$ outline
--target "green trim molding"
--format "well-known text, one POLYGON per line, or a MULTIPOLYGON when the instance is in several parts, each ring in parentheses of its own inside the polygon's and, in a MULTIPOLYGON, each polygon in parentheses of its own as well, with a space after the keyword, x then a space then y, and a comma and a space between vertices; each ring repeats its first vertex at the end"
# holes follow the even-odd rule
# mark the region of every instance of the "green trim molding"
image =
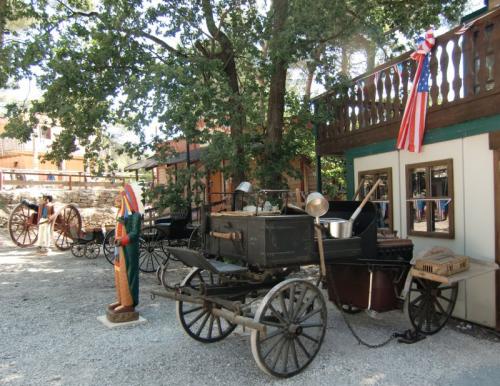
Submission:
MULTIPOLYGON (((494 115, 441 128, 435 129, 425 133, 424 140, 424 145, 462 138, 490 132, 500 131, 500 115, 494 115)), ((396 151, 396 139, 383 141, 360 147, 345 150, 346 166, 347 198, 354 196, 354 159, 365 156, 394 151, 396 151)))

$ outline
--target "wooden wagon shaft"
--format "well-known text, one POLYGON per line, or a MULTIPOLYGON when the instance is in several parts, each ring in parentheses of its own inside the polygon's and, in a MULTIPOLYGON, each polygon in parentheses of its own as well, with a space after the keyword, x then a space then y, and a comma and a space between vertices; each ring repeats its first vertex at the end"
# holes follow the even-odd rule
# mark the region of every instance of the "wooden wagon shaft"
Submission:
POLYGON ((206 302, 202 298, 185 295, 179 293, 174 291, 160 291, 152 290, 151 293, 154 296, 158 296, 168 298, 173 300, 186 302, 203 305, 206 302))
POLYGON ((241 325, 247 328, 256 330, 260 332, 265 337, 267 333, 267 328, 264 324, 257 322, 250 318, 236 314, 233 312, 223 309, 216 308, 212 308, 211 312, 214 316, 218 317, 222 317, 232 323, 235 324, 241 325))
MULTIPOLYGON (((227 309, 212 308, 211 313, 217 317, 222 317, 232 323, 244 326, 244 327, 257 330, 265 336, 267 329, 264 324, 256 322, 251 318, 242 316, 232 311, 226 310, 227 309)), ((178 301, 186 302, 203 305, 209 302, 219 305, 217 301, 221 299, 205 299, 201 297, 196 297, 182 294, 172 291, 160 291, 152 290, 151 293, 153 295, 167 298, 178 301)))
MULTIPOLYGON (((199 295, 197 291, 187 295, 173 291, 160 291, 152 290, 151 293, 152 295, 157 296, 168 298, 173 300, 180 301, 197 304, 213 303, 230 310, 233 312, 238 312, 240 309, 241 303, 237 301, 231 301, 223 299, 216 297, 210 297, 199 295)), ((184 288, 183 290, 189 292, 190 288, 184 288)))

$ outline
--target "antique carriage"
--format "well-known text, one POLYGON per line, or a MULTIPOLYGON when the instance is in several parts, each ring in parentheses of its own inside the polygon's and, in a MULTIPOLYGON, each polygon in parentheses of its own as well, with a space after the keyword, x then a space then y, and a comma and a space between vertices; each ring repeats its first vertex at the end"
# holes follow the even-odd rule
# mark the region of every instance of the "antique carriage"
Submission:
MULTIPOLYGON (((375 207, 369 202, 363 209, 354 224, 352 237, 341 239, 330 238, 323 233, 312 217, 306 214, 265 214, 242 212, 231 212, 208 215, 201 228, 205 247, 200 251, 181 248, 168 248, 174 256, 193 269, 185 279, 173 290, 153 291, 153 295, 162 296, 176 300, 176 308, 181 327, 193 338, 206 344, 226 338, 238 324, 250 328, 252 353, 259 367, 268 374, 280 377, 290 377, 302 371, 313 359, 321 347, 326 329, 327 307, 319 284, 292 274, 299 273, 301 266, 320 265, 320 247, 324 249, 324 281, 330 299, 347 312, 369 309, 381 312, 402 307, 403 301, 413 328, 424 334, 433 334, 443 327, 452 313, 457 297, 457 283, 444 286, 430 280, 409 277, 413 246, 411 241, 396 239, 377 239, 375 207)), ((359 204, 354 201, 330 202, 330 209, 323 217, 348 219, 359 204)))
MULTIPOLYGON (((37 216, 38 206, 32 203, 22 202, 13 209, 10 215, 8 223, 9 234, 13 242, 20 247, 28 247, 34 245, 38 237, 38 225, 37 216)), ((73 234, 80 232, 82 227, 82 218, 76 206, 70 204, 56 207, 55 218, 52 229, 54 245, 60 250, 66 250, 70 249, 73 243, 73 234)))

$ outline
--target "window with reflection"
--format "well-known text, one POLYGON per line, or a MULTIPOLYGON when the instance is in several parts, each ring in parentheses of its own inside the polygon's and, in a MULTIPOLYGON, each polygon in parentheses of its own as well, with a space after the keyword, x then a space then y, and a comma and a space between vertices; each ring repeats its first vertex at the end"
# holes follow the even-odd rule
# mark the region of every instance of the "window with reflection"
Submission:
POLYGON ((406 165, 407 191, 407 214, 408 234, 433 237, 450 238, 454 238, 453 181, 453 161, 450 159, 410 165, 406 165))
POLYGON ((378 179, 380 178, 382 182, 379 185, 370 199, 375 205, 377 209, 377 228, 384 230, 393 230, 393 216, 392 187, 392 168, 385 168, 376 170, 362 171, 358 172, 358 199, 362 200, 369 192, 378 179))

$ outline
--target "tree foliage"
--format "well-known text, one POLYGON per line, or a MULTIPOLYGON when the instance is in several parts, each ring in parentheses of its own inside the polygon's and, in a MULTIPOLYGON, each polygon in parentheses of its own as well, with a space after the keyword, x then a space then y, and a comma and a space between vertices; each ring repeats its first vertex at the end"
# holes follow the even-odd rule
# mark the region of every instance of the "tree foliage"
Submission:
POLYGON ((210 142, 219 150, 209 152, 210 170, 221 166, 221 160, 225 157, 228 171, 236 182, 250 176, 250 159, 256 160, 255 174, 264 186, 275 187, 283 185, 282 174, 289 171, 289 160, 302 151, 310 139, 308 99, 286 90, 287 73, 295 63, 304 62, 327 87, 338 79, 340 48, 356 41, 385 42, 397 31, 410 35, 439 22, 439 15, 455 19, 462 11, 465 0, 415 2, 379 0, 275 0, 264 2, 252 0, 63 0, 0 0, 0 87, 24 77, 35 77, 44 95, 29 106, 11 106, 8 111, 11 118, 5 135, 27 140, 39 113, 48 116, 64 128, 48 157, 55 160, 67 158, 76 141, 90 149, 90 156, 103 146, 103 134, 109 125, 121 125, 134 132, 140 140, 140 145, 126 147, 132 152, 142 155, 147 148, 156 150, 160 141, 181 134, 192 142, 210 142), (154 123, 160 128, 160 136, 148 139, 144 129, 154 123), (9 30, 9 25, 19 20, 29 20, 29 26, 21 31, 9 30), (230 127, 230 135, 224 139, 214 128, 230 127))

